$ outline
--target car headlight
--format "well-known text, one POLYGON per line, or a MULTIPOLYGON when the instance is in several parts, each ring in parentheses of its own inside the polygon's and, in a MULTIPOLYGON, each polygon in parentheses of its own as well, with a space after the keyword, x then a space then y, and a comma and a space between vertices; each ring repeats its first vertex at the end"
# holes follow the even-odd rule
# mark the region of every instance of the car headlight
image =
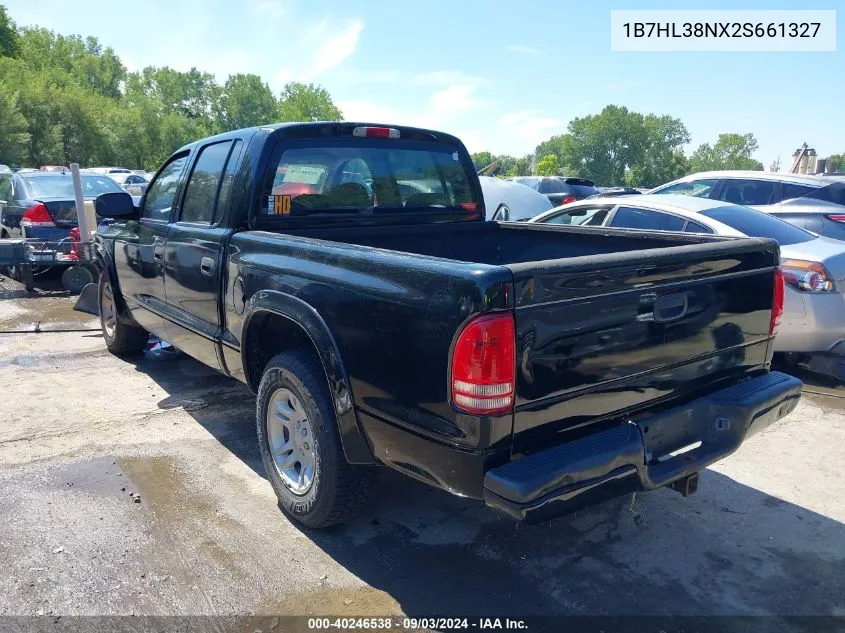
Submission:
POLYGON ((803 260, 789 259, 782 261, 780 266, 783 274, 784 283, 799 291, 813 293, 825 293, 834 292, 835 288, 832 277, 821 263, 803 260))

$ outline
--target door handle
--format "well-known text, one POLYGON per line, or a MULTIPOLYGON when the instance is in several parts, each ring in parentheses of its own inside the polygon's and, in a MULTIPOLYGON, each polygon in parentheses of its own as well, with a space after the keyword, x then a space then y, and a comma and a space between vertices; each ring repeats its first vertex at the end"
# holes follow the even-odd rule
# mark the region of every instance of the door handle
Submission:
POLYGON ((165 240, 158 237, 155 237, 153 241, 153 257, 155 261, 161 262, 163 258, 163 253, 165 244, 165 240))
POLYGON ((203 257, 200 262, 200 269, 201 273, 208 276, 212 276, 214 273, 214 259, 207 257, 203 257))

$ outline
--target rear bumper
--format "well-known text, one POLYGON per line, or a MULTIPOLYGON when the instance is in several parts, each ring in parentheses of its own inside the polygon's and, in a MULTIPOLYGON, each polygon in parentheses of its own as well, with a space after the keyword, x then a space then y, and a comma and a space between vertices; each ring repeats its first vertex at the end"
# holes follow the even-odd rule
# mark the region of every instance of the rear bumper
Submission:
POLYGON ((840 292, 819 294, 801 293, 787 286, 786 291, 785 311, 774 344, 774 352, 783 352, 826 353, 837 344, 845 340, 845 297, 840 292))
POLYGON ((743 441, 791 412, 800 398, 802 383, 794 377, 778 372, 770 372, 653 416, 624 424, 520 459, 487 471, 484 480, 484 498, 487 505, 521 520, 536 520, 567 513, 628 492, 660 488, 692 475, 735 451, 743 441), (702 443, 698 447, 672 457, 671 453, 698 442, 702 443))

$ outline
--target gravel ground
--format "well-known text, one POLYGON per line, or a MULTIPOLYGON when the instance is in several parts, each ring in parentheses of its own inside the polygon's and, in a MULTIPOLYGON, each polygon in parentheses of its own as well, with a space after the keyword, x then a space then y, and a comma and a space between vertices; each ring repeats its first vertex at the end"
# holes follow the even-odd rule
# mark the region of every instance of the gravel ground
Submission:
POLYGON ((367 510, 351 525, 325 532, 308 532, 285 520, 262 473, 254 432, 254 399, 243 385, 219 375, 178 352, 156 351, 129 363, 109 355, 104 348, 97 321, 71 311, 72 300, 54 292, 27 293, 5 278, 0 281, 0 330, 32 330, 40 320, 41 333, 2 333, 0 339, 0 615, 251 614, 413 615, 464 614, 845 615, 845 481, 842 476, 845 435, 845 390, 813 385, 794 414, 751 440, 736 454, 703 473, 699 493, 687 499, 667 490, 620 499, 550 523, 524 527, 494 514, 475 501, 459 499, 386 471, 367 510))

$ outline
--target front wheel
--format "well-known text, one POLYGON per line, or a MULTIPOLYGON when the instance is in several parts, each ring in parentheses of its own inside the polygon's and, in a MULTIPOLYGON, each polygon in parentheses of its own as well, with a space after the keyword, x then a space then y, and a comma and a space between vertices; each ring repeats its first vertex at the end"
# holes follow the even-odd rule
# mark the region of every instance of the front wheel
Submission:
POLYGON ((281 509, 292 518, 312 528, 323 528, 346 521, 364 505, 375 482, 377 472, 372 467, 352 466, 345 460, 333 407, 324 373, 318 359, 306 351, 293 351, 279 354, 270 360, 265 370, 259 387, 256 420, 260 452, 267 476, 278 498, 281 509))
POLYGON ((108 350, 114 355, 125 355, 142 352, 148 341, 149 336, 148 332, 139 326, 124 324, 118 317, 117 305, 114 288, 105 269, 100 275, 99 284, 99 309, 102 333, 108 350))

